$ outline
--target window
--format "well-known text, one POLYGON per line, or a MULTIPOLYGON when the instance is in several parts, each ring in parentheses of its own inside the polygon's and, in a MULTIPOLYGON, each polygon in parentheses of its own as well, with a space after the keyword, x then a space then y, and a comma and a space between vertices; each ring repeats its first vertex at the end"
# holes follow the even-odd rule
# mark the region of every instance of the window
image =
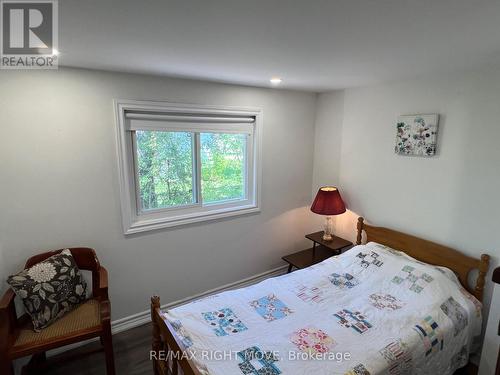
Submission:
POLYGON ((260 147, 262 112, 258 109, 195 106, 152 102, 116 101, 119 160, 123 225, 126 234, 259 211, 260 147))

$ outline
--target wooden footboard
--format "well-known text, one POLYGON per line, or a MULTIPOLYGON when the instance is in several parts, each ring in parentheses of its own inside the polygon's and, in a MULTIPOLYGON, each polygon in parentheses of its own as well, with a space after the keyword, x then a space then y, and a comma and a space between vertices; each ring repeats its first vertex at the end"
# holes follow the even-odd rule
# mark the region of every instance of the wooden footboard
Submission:
POLYGON ((189 375, 201 375, 194 364, 190 359, 186 352, 181 349, 183 346, 178 340, 174 328, 160 315, 160 298, 154 295, 151 299, 152 340, 152 350, 150 356, 153 363, 154 375, 165 375, 169 374, 176 375, 180 374, 189 375))

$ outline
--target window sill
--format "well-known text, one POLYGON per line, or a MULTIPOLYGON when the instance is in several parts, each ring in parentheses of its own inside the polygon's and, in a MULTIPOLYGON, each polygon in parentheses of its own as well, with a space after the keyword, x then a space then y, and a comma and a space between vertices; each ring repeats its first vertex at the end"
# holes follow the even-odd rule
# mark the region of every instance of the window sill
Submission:
POLYGON ((151 219, 141 218, 140 216, 135 220, 130 223, 127 223, 125 232, 123 233, 126 235, 173 227, 214 220, 237 216, 245 215, 260 212, 260 208, 255 205, 247 205, 235 207, 225 208, 204 212, 200 212, 183 215, 167 217, 151 219))

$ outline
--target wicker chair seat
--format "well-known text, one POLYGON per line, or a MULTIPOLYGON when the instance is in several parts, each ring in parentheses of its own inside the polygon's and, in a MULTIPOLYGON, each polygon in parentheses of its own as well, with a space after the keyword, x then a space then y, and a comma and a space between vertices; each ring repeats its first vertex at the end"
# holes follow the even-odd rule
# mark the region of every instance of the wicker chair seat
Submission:
POLYGON ((101 324, 99 310, 99 302, 95 299, 90 299, 65 315, 49 326, 38 332, 34 332, 31 321, 27 321, 20 330, 20 333, 15 342, 14 348, 29 345, 43 344, 49 340, 57 340, 58 337, 62 337, 74 334, 78 332, 95 328, 99 331, 101 324))

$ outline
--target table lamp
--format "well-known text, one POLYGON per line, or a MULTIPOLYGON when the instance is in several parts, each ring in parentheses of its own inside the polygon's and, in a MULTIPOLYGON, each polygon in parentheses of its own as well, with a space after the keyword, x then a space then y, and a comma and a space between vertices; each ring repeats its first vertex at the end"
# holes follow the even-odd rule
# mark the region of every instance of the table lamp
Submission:
POLYGON ((331 216, 341 214, 345 212, 346 208, 344 203, 337 188, 332 186, 324 186, 319 189, 310 209, 314 213, 322 215, 326 215, 323 238, 324 241, 330 241, 333 239, 332 234, 332 220, 331 216))

